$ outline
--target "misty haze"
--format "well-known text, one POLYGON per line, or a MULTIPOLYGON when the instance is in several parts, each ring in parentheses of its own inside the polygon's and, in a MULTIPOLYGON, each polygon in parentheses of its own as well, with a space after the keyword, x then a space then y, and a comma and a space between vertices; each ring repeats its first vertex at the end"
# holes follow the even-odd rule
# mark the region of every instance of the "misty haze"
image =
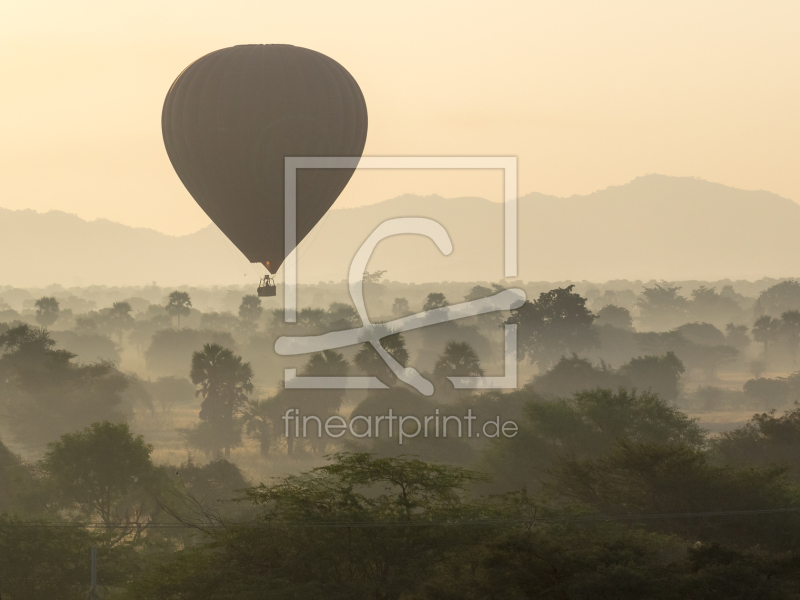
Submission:
POLYGON ((800 599, 800 147, 798 4, 761 4, 499 3, 223 2, 54 3, 4 5, 0 22, 0 113, 0 510, 0 600, 595 600, 800 599))

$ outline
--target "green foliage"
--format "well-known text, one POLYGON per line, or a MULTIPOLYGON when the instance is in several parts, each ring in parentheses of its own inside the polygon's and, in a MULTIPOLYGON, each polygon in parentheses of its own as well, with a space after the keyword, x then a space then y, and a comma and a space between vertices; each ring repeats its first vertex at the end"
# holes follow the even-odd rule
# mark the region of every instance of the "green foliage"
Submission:
POLYGON ((742 427, 723 433, 712 442, 717 459, 724 464, 764 467, 775 465, 786 468, 792 477, 800 482, 800 407, 795 403, 795 408, 778 417, 774 410, 768 413, 756 414, 742 427))
MULTIPOLYGON (((579 458, 567 455, 560 458, 552 471, 555 486, 561 495, 591 507, 603 514, 664 514, 781 509, 795 507, 800 501, 800 488, 789 481, 783 468, 739 469, 711 465, 703 451, 683 444, 661 444, 620 439, 607 455, 597 458, 579 458)), ((723 519, 665 519, 648 524, 653 528, 680 535, 686 539, 721 541, 746 548, 759 544, 780 550, 790 549, 800 541, 800 515, 793 513, 768 513, 761 515, 733 516, 723 519)))
POLYGON ((75 510, 81 515, 89 519, 100 518, 105 525, 124 524, 134 528, 151 516, 147 513, 153 509, 145 489, 154 483, 154 471, 150 457, 153 447, 145 443, 143 436, 133 436, 126 423, 116 424, 103 422, 93 424, 82 431, 63 435, 60 440, 48 445, 48 451, 40 464, 55 492, 59 503, 63 508, 75 510))
POLYGON ((608 451, 619 440, 647 443, 684 444, 694 448, 702 447, 705 442, 704 433, 693 420, 652 393, 630 391, 623 389, 616 391, 597 389, 577 393, 570 399, 543 401, 534 397, 525 404, 525 419, 519 424, 520 430, 517 436, 510 438, 501 438, 494 442, 487 456, 487 471, 496 473, 497 484, 501 490, 515 490, 527 485, 537 487, 549 479, 548 470, 562 455, 579 457, 596 456, 608 451))

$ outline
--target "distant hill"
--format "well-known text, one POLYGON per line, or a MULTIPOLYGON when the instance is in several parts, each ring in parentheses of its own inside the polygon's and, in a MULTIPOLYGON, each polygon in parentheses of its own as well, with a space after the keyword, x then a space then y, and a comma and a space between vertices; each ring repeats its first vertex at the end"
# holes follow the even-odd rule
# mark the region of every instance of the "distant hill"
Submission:
MULTIPOLYGON (((588 195, 562 198, 532 193, 519 200, 519 278, 529 281, 640 279, 752 279, 800 275, 800 204, 765 191, 744 191, 697 179, 650 175, 588 195)), ((257 276, 250 266, 213 225, 191 235, 175 237, 101 220, 87 222, 73 215, 57 212, 12 211, 0 209, 0 284, 28 286, 56 283, 67 285, 131 285, 155 282, 164 285, 246 284, 257 276)), ((374 254, 368 270, 386 269, 388 278, 400 281, 433 281, 500 280, 503 275, 502 205, 479 198, 422 197, 407 195, 364 207, 332 210, 300 246, 300 281, 313 282, 345 279, 354 252, 378 224, 388 218, 407 216, 431 217, 446 226, 455 247, 450 257, 443 257, 429 240, 416 236, 402 236, 383 241, 374 254)))

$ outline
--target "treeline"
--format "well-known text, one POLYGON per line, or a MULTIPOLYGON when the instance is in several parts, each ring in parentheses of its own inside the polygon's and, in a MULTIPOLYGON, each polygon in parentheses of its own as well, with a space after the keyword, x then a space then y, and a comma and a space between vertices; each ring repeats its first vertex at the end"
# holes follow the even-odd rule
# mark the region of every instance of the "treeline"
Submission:
POLYGON ((486 393, 471 402, 518 404, 520 435, 491 442, 466 468, 412 456, 357 452, 334 453, 323 467, 253 486, 234 465, 221 458, 208 464, 153 465, 152 447, 122 424, 100 423, 60 437, 37 463, 27 463, 0 447, 0 580, 2 598, 86 598, 91 544, 99 547, 99 580, 101 597, 194 599, 235 598, 331 598, 788 598, 800 593, 800 513, 800 411, 758 415, 745 426, 712 439, 691 419, 653 394, 596 389, 564 398, 543 398, 529 387, 507 395, 486 393))

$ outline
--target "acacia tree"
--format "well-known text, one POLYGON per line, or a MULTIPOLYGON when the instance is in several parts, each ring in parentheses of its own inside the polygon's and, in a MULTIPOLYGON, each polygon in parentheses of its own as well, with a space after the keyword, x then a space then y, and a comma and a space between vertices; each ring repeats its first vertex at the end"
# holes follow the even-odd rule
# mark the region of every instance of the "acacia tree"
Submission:
POLYGON ((253 372, 251 365, 228 349, 216 344, 205 344, 202 351, 193 352, 190 376, 192 383, 199 386, 195 394, 203 397, 199 418, 208 424, 216 432, 219 445, 224 448, 226 458, 230 458, 230 449, 240 434, 240 427, 235 418, 247 400, 247 395, 253 391, 254 387, 252 382, 253 372))
POLYGON ((36 313, 35 318, 37 322, 44 327, 47 327, 53 324, 58 318, 60 310, 58 300, 54 297, 42 297, 36 301, 35 305, 36 309, 36 313))
POLYGON ((67 508, 75 508, 85 517, 99 517, 105 525, 120 524, 127 525, 122 531, 127 532, 134 528, 139 532, 155 507, 145 491, 146 487, 153 482, 154 469, 150 456, 154 447, 145 443, 143 436, 134 436, 126 423, 114 424, 106 422, 96 423, 78 432, 63 435, 59 440, 48 445, 48 450, 40 465, 57 491, 61 505, 67 508))
POLYGON ((178 323, 178 328, 180 328, 180 320, 181 316, 187 316, 190 314, 192 305, 190 297, 188 293, 179 291, 173 291, 169 296, 167 304, 165 308, 168 315, 172 318, 177 317, 178 323))
POLYGON ((596 334, 591 327, 595 317, 586 307, 586 299, 573 292, 574 284, 564 288, 558 288, 542 294, 533 302, 527 301, 517 309, 513 310, 506 324, 518 324, 518 334, 519 348, 523 357, 528 356, 531 362, 537 362, 542 370, 548 368, 563 356, 579 352, 594 346, 596 342, 596 334))
POLYGON ((245 295, 242 300, 238 310, 238 314, 241 319, 250 325, 254 325, 261 316, 263 309, 261 305, 261 301, 259 297, 255 295, 245 295))

